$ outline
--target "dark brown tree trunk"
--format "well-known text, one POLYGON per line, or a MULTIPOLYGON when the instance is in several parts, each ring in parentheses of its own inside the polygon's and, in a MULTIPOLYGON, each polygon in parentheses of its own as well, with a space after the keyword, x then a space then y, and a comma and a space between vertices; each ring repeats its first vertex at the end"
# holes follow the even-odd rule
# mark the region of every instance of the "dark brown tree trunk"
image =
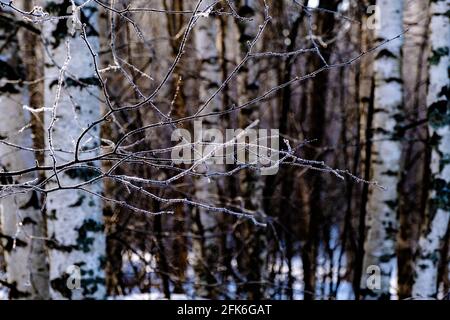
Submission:
MULTIPOLYGON (((302 254, 304 278, 304 296, 305 300, 313 300, 315 296, 316 264, 317 251, 320 239, 319 235, 323 212, 322 203, 322 189, 324 182, 323 177, 317 173, 311 173, 309 176, 308 187, 311 191, 309 200, 310 208, 308 227, 308 239, 303 248, 302 254)), ((326 90, 328 82, 328 73, 319 73, 310 83, 311 87, 309 118, 309 123, 310 127, 307 138, 316 140, 305 151, 305 155, 306 159, 321 161, 324 155, 322 149, 325 145, 324 137, 325 139, 326 107, 326 90)), ((327 43, 333 35, 335 20, 334 14, 323 12, 317 14, 317 28, 314 33, 322 38, 323 42, 327 43)), ((335 0, 331 1, 327 1, 321 0, 319 7, 329 10, 336 11, 339 1, 335 0)), ((319 48, 324 59, 328 64, 333 46, 330 42, 326 48, 319 48)), ((324 65, 319 57, 315 55, 310 64, 311 71, 317 70, 324 65)))

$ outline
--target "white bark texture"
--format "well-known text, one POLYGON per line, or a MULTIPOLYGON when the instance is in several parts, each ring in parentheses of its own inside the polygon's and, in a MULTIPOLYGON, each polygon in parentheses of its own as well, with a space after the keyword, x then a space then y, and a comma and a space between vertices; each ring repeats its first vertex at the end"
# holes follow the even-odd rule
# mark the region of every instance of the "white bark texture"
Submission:
MULTIPOLYGON (((41 200, 36 192, 29 192, 9 196, 0 200, 0 217, 1 222, 0 239, 4 248, 7 276, 7 281, 10 287, 9 297, 13 299, 44 299, 48 297, 48 272, 45 249, 44 233, 45 229, 41 207, 41 200)), ((20 60, 17 54, 18 49, 17 38, 13 37, 5 46, 4 53, 0 58, 1 77, 0 82, 0 139, 19 146, 33 147, 32 132, 29 125, 31 117, 28 112, 23 109, 23 105, 27 103, 26 88, 18 83, 8 83, 7 81, 15 81, 21 79, 20 60)), ((21 150, 0 143, 0 170, 11 171, 24 169, 35 166, 33 152, 21 150)), ((0 184, 20 184, 35 179, 37 175, 25 175, 4 181, 0 184)), ((1 39, 8 39, 7 29, 0 29, 1 39)), ((1 41, 0 47, 6 44, 1 41)))
MULTIPOLYGON (((69 189, 49 193, 47 199, 47 224, 49 240, 49 252, 51 295, 52 299, 82 299, 91 298, 100 299, 106 296, 104 266, 106 251, 106 244, 102 211, 102 201, 94 195, 78 190, 69 189)), ((52 127, 50 137, 48 131, 46 138, 47 147, 55 150, 54 154, 57 165, 73 160, 76 141, 83 130, 92 122, 100 117, 99 85, 95 73, 93 58, 86 44, 80 36, 80 30, 71 36, 71 21, 66 20, 46 21, 44 27, 44 38, 48 40, 47 47, 45 78, 45 107, 53 109, 45 114, 46 129, 52 127), (61 91, 58 84, 61 75, 64 80, 61 91), (53 126, 52 114, 56 120, 53 126)), ((89 168, 73 168, 58 173, 59 183, 65 188, 89 181, 97 176, 98 162, 88 163, 89 168)), ((90 4, 83 7, 80 17, 86 26, 87 40, 95 53, 99 51, 97 5, 90 4)), ((98 126, 91 129, 80 144, 80 160, 99 155, 100 137, 100 130, 98 126)), ((64 15, 72 1, 44 1, 44 9, 50 13, 64 15)), ((101 194, 103 188, 100 181, 84 187, 91 192, 101 194)), ((53 166, 54 162, 51 156, 47 155, 45 164, 53 166)), ((59 187, 54 177, 48 189, 59 187)), ((51 170, 47 175, 52 176, 51 170)))
MULTIPOLYGON (((371 165, 371 179, 376 181, 386 189, 372 188, 370 192, 367 207, 367 226, 363 270, 363 276, 361 282, 361 293, 364 299, 384 299, 389 297, 390 279, 395 262, 395 251, 397 227, 397 187, 399 180, 401 157, 401 143, 395 131, 402 121, 403 115, 401 110, 403 101, 403 83, 401 75, 402 39, 396 39, 383 46, 378 52, 374 62, 375 80, 375 92, 374 111, 372 128, 373 132, 373 141, 371 165), (365 273, 371 265, 379 267, 381 272, 381 289, 366 287, 369 274, 365 273)), ((381 42, 395 37, 401 34, 403 30, 403 0, 378 0, 377 4, 380 18, 379 27, 375 32, 377 40, 381 42)))
POLYGON ((432 148, 431 167, 431 188, 427 207, 425 223, 419 243, 415 264, 415 281, 413 287, 413 298, 436 298, 438 285, 438 269, 441 251, 446 232, 449 226, 450 206, 450 113, 448 96, 449 92, 449 79, 448 72, 450 64, 449 50, 450 46, 450 19, 448 13, 450 9, 450 3, 445 0, 436 0, 430 2, 430 10, 431 18, 429 39, 431 46, 429 61, 429 79, 427 99, 428 111, 428 125, 432 148))
MULTIPOLYGON (((199 64, 199 105, 203 106, 220 86, 222 78, 217 44, 219 23, 218 19, 207 14, 216 1, 212 0, 202 1, 199 10, 204 12, 196 24, 195 35, 195 43, 196 53, 199 64)), ((216 272, 219 261, 219 253, 218 222, 217 215, 202 208, 198 208, 197 231, 201 236, 193 241, 194 257, 194 267, 196 271, 196 296, 214 298, 214 286, 218 281, 216 272)), ((218 187, 215 179, 205 176, 195 179, 195 196, 200 202, 218 204, 218 187)), ((222 133, 219 116, 204 118, 202 127, 203 131, 201 135, 197 134, 196 139, 201 139, 200 142, 215 142, 210 133, 217 130, 222 133)), ((221 171, 221 165, 217 164, 213 157, 198 167, 196 171, 205 175, 215 172, 221 171)), ((201 114, 221 111, 220 93, 204 108, 201 114)), ((211 150, 211 146, 199 144, 195 149, 195 158, 201 158, 204 150, 211 150)))

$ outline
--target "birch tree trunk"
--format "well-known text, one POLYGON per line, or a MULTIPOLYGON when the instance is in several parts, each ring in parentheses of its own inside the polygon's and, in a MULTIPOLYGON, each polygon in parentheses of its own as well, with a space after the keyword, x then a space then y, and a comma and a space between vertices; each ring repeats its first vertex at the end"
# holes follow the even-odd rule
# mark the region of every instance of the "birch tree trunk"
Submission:
MULTIPOLYGON (((193 243, 194 253, 194 268, 196 272, 196 295, 199 297, 216 298, 218 293, 214 288, 220 289, 217 285, 219 281, 217 272, 220 253, 220 244, 218 236, 218 222, 216 214, 199 207, 195 225, 199 236, 195 238, 193 243)), ((196 25, 195 36, 195 45, 197 57, 200 65, 199 105, 203 106, 221 85, 221 70, 219 62, 219 54, 217 46, 218 38, 219 20, 212 16, 200 17, 196 25)), ((216 204, 218 200, 218 192, 217 181, 207 175, 215 172, 222 171, 220 164, 214 163, 216 159, 212 158, 197 168, 197 172, 205 176, 195 179, 195 194, 197 199, 202 202, 216 204)), ((203 132, 196 139, 202 137, 200 142, 218 142, 209 134, 220 129, 220 116, 206 117, 202 122, 203 132)), ((220 95, 217 95, 200 114, 204 114, 221 111, 221 102, 220 95)), ((212 0, 202 1, 199 11, 207 11, 216 1, 212 0)), ((201 157, 202 150, 211 147, 204 145, 195 148, 201 157)))
MULTIPOLYGON (((399 38, 383 46, 376 56, 374 64, 375 78, 375 95, 373 121, 372 127, 373 137, 371 168, 371 179, 376 181, 386 189, 372 188, 369 193, 367 208, 367 228, 364 259, 361 282, 361 296, 366 299, 389 299, 390 280, 395 261, 395 250, 397 227, 397 201, 398 197, 397 188, 399 178, 401 159, 401 142, 396 134, 396 130, 402 120, 403 86, 401 72, 402 42, 399 38), (379 272, 380 279, 371 278, 370 267, 379 272), (373 279, 374 286, 370 285, 373 279), (376 283, 380 280, 380 286, 376 283)), ((376 40, 381 41, 390 39, 401 34, 403 30, 403 0, 379 0, 376 5, 379 12, 379 27, 376 31, 376 40)))
MULTIPOLYGON (((238 258, 239 270, 241 274, 245 277, 245 285, 237 290, 242 292, 246 298, 251 300, 263 298, 265 288, 264 283, 268 277, 266 273, 267 259, 267 246, 266 229, 252 225, 250 221, 244 222, 239 231, 238 231, 242 241, 246 243, 245 247, 240 249, 241 253, 238 258)), ((238 13, 244 17, 251 18, 251 21, 238 21, 239 34, 237 34, 239 44, 238 63, 244 58, 249 49, 249 44, 254 40, 257 35, 263 9, 260 2, 256 0, 239 1, 238 13)), ((264 216, 263 200, 264 184, 264 179, 251 169, 243 171, 240 177, 241 193, 245 207, 257 213, 259 217, 264 216)), ((237 79, 238 89, 238 104, 241 105, 258 96, 260 86, 258 75, 259 67, 255 61, 250 59, 240 71, 237 79)), ((251 108, 241 110, 238 116, 239 128, 244 129, 254 121, 259 120, 261 116, 258 108, 249 107, 251 108)), ((253 47, 253 52, 257 52, 261 47, 261 38, 253 47)))
MULTIPOLYGON (((104 298, 106 293, 104 268, 105 248, 104 224, 102 214, 102 202, 100 198, 90 193, 68 189, 49 193, 47 199, 47 219, 50 272, 51 294, 52 299, 63 299, 104 298)), ((47 48, 45 76, 45 107, 53 109, 45 113, 45 123, 48 131, 46 139, 47 147, 53 149, 54 159, 58 165, 74 159, 75 142, 81 133, 91 122, 100 117, 100 107, 98 81, 95 75, 93 58, 86 44, 80 36, 79 30, 72 36, 72 21, 63 19, 44 22, 44 36, 47 48)), ((98 162, 88 163, 89 168, 73 168, 58 173, 59 182, 64 188, 88 181, 97 176, 98 162)), ((99 48, 96 5, 88 4, 81 9, 81 22, 86 24, 87 40, 95 53, 99 48)), ((81 142, 79 158, 84 159, 99 155, 100 137, 100 127, 93 127, 81 142)), ((71 1, 44 1, 44 9, 51 14, 64 15, 71 12, 71 1)), ((97 182, 86 187, 90 192, 98 194, 102 192, 102 182, 97 182)), ((58 187, 57 180, 53 177, 51 182, 46 188, 50 189, 58 187)), ((54 166, 53 158, 49 154, 46 158, 46 165, 54 166)), ((50 177, 54 172, 48 172, 50 177)))
MULTIPOLYGON (((373 55, 367 55, 364 59, 359 68, 359 72, 357 75, 358 81, 358 92, 359 134, 359 141, 360 145, 358 149, 360 153, 359 171, 366 181, 370 179, 371 143, 371 137, 372 133, 370 127, 373 115, 374 95, 373 55)), ((358 202, 359 207, 357 210, 359 215, 358 222, 357 250, 355 256, 355 266, 352 284, 355 297, 359 297, 360 284, 362 272, 364 253, 365 227, 369 185, 363 184, 358 191, 360 198, 358 202)), ((373 41, 373 34, 372 30, 369 26, 370 17, 374 12, 369 12, 368 8, 375 4, 375 0, 364 0, 358 7, 361 11, 362 22, 359 32, 359 40, 362 51, 367 51, 373 41)))
POLYGON ((430 12, 431 16, 430 31, 431 54, 429 60, 429 79, 427 99, 428 111, 428 128, 431 140, 432 153, 431 158, 431 188, 427 206, 425 223, 420 240, 415 262, 415 276, 413 288, 413 297, 426 298, 435 298, 437 294, 438 280, 438 269, 440 257, 440 252, 449 225, 450 207, 450 116, 448 96, 449 90, 449 82, 448 71, 450 64, 449 50, 450 44, 450 23, 448 14, 450 7, 450 2, 443 0, 430 2, 430 12))
MULTIPOLYGON (((5 259, 10 299, 47 299, 49 294, 48 285, 48 268, 46 258, 44 237, 45 233, 45 228, 40 196, 34 191, 9 196, 0 200, 1 239, 5 250, 5 259)), ((37 147, 31 137, 36 133, 33 128, 30 113, 24 110, 23 105, 37 102, 30 98, 32 86, 26 87, 17 83, 18 80, 24 80, 23 71, 27 72, 25 80, 36 80, 29 64, 25 63, 24 71, 21 59, 16 55, 19 49, 17 37, 10 34, 17 31, 12 26, 2 21, 0 31, 2 39, 10 39, 8 44, 2 40, 0 46, 4 48, 0 61, 1 74, 0 85, 0 108, 1 112, 0 123, 0 139, 16 145, 30 148, 37 147)), ((7 171, 25 169, 35 165, 35 156, 33 152, 22 150, 0 143, 0 169, 7 171)), ((20 184, 37 178, 37 174, 18 176, 8 181, 1 181, 1 184, 20 184)), ((33 57, 23 55, 23 59, 33 59, 33 57)), ((31 107, 40 107, 38 104, 31 107)))
MULTIPOLYGON (((397 295, 400 300, 410 298, 412 291, 414 267, 414 254, 420 235, 420 225, 425 209, 428 190, 426 181, 429 174, 428 148, 419 137, 427 137, 427 126, 418 126, 407 130, 402 130, 405 136, 403 141, 404 167, 399 188, 399 206, 398 210, 399 226, 397 241, 397 295), (418 154, 422 156, 416 160, 418 154)), ((404 105, 405 123, 411 123, 426 118, 426 96, 427 66, 426 61, 427 57, 428 31, 429 26, 428 1, 412 0, 405 6, 404 23, 408 30, 404 37, 404 47, 409 49, 404 51, 402 65, 403 63, 404 93, 405 101, 404 105)))

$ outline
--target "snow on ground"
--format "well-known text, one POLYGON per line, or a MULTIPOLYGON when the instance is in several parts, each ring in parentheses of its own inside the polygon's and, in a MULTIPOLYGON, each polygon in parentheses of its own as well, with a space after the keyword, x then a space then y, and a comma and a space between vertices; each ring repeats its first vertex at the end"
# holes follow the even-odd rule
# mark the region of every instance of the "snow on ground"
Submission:
MULTIPOLYGON (((344 254, 339 262, 341 251, 338 240, 339 234, 338 228, 333 229, 330 235, 330 246, 334 248, 332 258, 332 264, 322 245, 320 248, 318 258, 317 278, 318 282, 316 295, 318 299, 327 299, 330 294, 331 282, 336 283, 339 275, 342 279, 336 294, 337 300, 350 300, 354 299, 354 295, 351 283, 347 281, 344 277, 347 271, 345 267, 347 261, 344 254), (323 281, 322 286, 320 285, 319 281, 323 281), (338 265, 345 266, 339 268, 338 265)), ((148 293, 144 293, 140 292, 139 288, 135 288, 128 293, 122 296, 109 297, 108 300, 164 300, 165 296, 160 290, 161 280, 158 273, 157 261, 155 256, 148 252, 137 251, 132 253, 128 252, 123 257, 122 271, 126 282, 128 278, 132 279, 136 270, 143 271, 146 275, 146 279, 151 285, 148 293)), ((288 266, 286 262, 280 259, 276 264, 275 270, 281 270, 276 276, 274 280, 274 286, 272 294, 274 299, 288 299, 285 295, 285 286, 288 281, 288 266)), ((300 256, 296 256, 292 259, 293 293, 295 300, 300 300, 304 298, 303 271, 302 261, 300 256)), ((184 287, 186 294, 171 294, 171 300, 196 299, 194 289, 195 275, 192 267, 193 257, 191 251, 188 255, 188 267, 186 271, 186 281, 184 287)), ((391 293, 393 299, 398 299, 396 286, 397 278, 396 261, 393 266, 391 282, 391 293)), ((237 286, 230 278, 226 285, 228 289, 228 297, 236 296, 237 286)), ((0 300, 7 300, 7 289, 0 285, 0 300)), ((237 261, 233 259, 232 266, 238 273, 237 261)))
MULTIPOLYGON (((316 295, 318 299, 327 299, 330 293, 330 281, 336 282, 339 274, 341 278, 340 285, 336 292, 337 299, 342 300, 349 300, 354 299, 354 296, 351 283, 347 281, 343 277, 347 271, 345 267, 346 263, 346 258, 344 254, 339 264, 340 249, 338 240, 339 236, 339 230, 337 228, 332 230, 330 237, 331 238, 330 245, 336 249, 333 252, 333 262, 331 265, 327 256, 322 247, 319 253, 318 259, 317 278, 318 282, 321 280, 326 281, 322 286, 318 283, 316 295)), ((137 251, 132 253, 129 252, 123 256, 123 260, 122 271, 125 276, 133 277, 135 270, 145 270, 147 277, 152 284, 152 286, 149 293, 141 293, 137 288, 125 296, 110 299, 136 300, 137 299, 150 300, 157 299, 164 299, 164 296, 159 289, 161 280, 158 273, 157 262, 156 257, 150 253, 137 251)), ((274 282, 274 287, 270 293, 274 299, 288 299, 285 293, 289 270, 286 261, 280 260, 276 262, 275 270, 281 270, 275 277, 274 282)), ((303 270, 302 261, 300 256, 295 256, 292 260, 292 275, 294 279, 293 286, 293 296, 295 300, 302 300, 304 297, 303 270)), ((194 290, 195 276, 192 266, 193 260, 192 252, 188 252, 188 264, 186 272, 186 281, 184 287, 186 294, 180 299, 196 299, 194 290)), ((226 284, 228 297, 235 297, 237 290, 237 286, 231 278, 226 284)), ((233 260, 231 263, 235 273, 238 273, 237 261, 233 260)), ((174 295, 172 299, 177 299, 178 295, 174 295)))
MULTIPOLYGON (((109 297, 108 300, 166 300, 163 294, 154 292, 155 293, 136 293, 124 296, 121 296, 109 297)), ((186 295, 180 294, 172 294, 170 298, 170 300, 186 300, 188 299, 186 295)))
POLYGON ((8 300, 8 294, 7 289, 1 286, 0 287, 0 300, 8 300))

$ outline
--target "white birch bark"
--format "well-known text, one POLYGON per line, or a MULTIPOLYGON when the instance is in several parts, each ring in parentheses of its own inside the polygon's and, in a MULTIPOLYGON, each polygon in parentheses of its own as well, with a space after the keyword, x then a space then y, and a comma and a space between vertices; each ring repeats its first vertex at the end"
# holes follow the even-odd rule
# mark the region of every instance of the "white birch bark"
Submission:
MULTIPOLYGON (((47 194, 47 226, 48 230, 51 296, 54 299, 84 299, 89 298, 100 299, 106 296, 104 266, 106 249, 102 211, 102 201, 94 195, 78 190, 61 190, 47 194)), ((74 159, 75 142, 83 130, 92 122, 100 117, 100 102, 97 98, 100 94, 95 73, 93 58, 85 42, 81 39, 79 30, 72 37, 70 32, 71 24, 67 25, 67 21, 60 22, 53 20, 44 23, 44 37, 48 40, 47 47, 45 78, 45 107, 53 109, 45 114, 45 128, 52 128, 50 138, 48 131, 46 138, 47 148, 53 147, 57 165, 74 159), (58 83, 61 73, 63 73, 64 83, 60 91, 58 83), (56 114, 56 121, 52 127, 52 113, 56 114), (63 150, 71 153, 57 151, 63 150)), ((91 3, 80 10, 85 18, 87 39, 95 53, 99 48, 97 15, 97 7, 91 3)), ((90 180, 96 176, 96 170, 84 168, 78 169, 74 168, 59 173, 60 184, 65 187, 72 186, 90 180)), ((85 159, 99 154, 100 138, 100 128, 95 126, 81 143, 80 159, 85 159)), ((64 10, 71 1, 44 1, 44 10, 53 15, 65 15, 64 10)), ((92 192, 99 194, 103 191, 101 181, 85 187, 92 192)), ((47 154, 46 165, 53 165, 52 157, 47 154)), ((57 187, 56 179, 52 179, 48 189, 57 187)), ((93 168, 98 168, 99 164, 95 162, 86 164, 93 168)), ((54 172, 48 172, 49 176, 54 172)))
MULTIPOLYGON (((201 16, 196 24, 195 35, 195 43, 196 53, 199 64, 199 105, 203 106, 220 86, 222 78, 219 60, 218 43, 219 20, 207 14, 209 7, 217 1, 211 0, 203 1, 199 9, 205 13, 201 16)), ((194 267, 196 271, 196 296, 212 298, 217 295, 214 291, 214 285, 219 281, 218 276, 214 270, 217 270, 219 254, 218 221, 217 217, 214 213, 202 208, 198 208, 197 228, 203 229, 195 231, 200 233, 201 237, 196 238, 193 243, 194 255, 194 267)), ((205 203, 219 204, 217 180, 206 175, 222 170, 221 165, 215 162, 214 156, 197 168, 197 172, 205 175, 195 179, 195 195, 198 200, 205 203)), ((197 135, 195 139, 202 138, 200 142, 214 142, 214 132, 221 133, 220 120, 218 116, 203 118, 202 125, 202 133, 197 135)), ((220 93, 205 107, 201 114, 221 111, 220 93)), ((195 148, 196 158, 211 150, 211 146, 199 144, 195 148)))
MULTIPOLYGON (((395 261, 395 251, 397 227, 397 204, 398 200, 397 186, 399 179, 401 156, 401 143, 396 135, 396 130, 403 116, 401 112, 403 100, 403 83, 401 74, 402 40, 396 39, 383 46, 377 54, 374 64, 375 78, 375 92, 374 111, 372 128, 373 132, 373 138, 371 173, 371 179, 376 181, 386 189, 372 188, 370 192, 367 207, 367 228, 363 269, 363 275, 361 281, 361 293, 364 299, 389 299, 390 279, 395 261), (379 268, 381 286, 371 287, 368 271, 370 266, 375 266, 379 268)), ((382 41, 390 39, 401 34, 403 30, 403 0, 378 0, 377 4, 379 12, 379 28, 375 32, 377 41, 382 41)))
POLYGON ((450 209, 450 117, 448 94, 449 90, 449 79, 448 72, 450 64, 449 50, 450 46, 450 19, 448 15, 450 4, 447 0, 437 0, 430 3, 430 10, 431 18, 429 39, 431 46, 431 51, 429 61, 429 80, 427 97, 428 113, 428 126, 431 142, 432 151, 431 164, 431 188, 427 208, 425 225, 419 243, 415 264, 415 281, 413 287, 413 298, 436 298, 438 285, 438 269, 440 257, 440 253, 449 223, 450 209))
MULTIPOLYGON (((26 193, 14 194, 0 200, 1 239, 5 250, 5 257, 7 278, 6 279, 10 286, 9 295, 10 299, 48 299, 48 270, 46 258, 44 237, 45 229, 40 197, 35 191, 26 193)), ((27 92, 25 87, 18 84, 8 83, 8 80, 13 81, 20 79, 19 71, 21 67, 17 53, 18 49, 18 38, 14 37, 6 44, 0 41, 0 46, 5 46, 1 58, 2 77, 0 81, 0 139, 19 146, 33 148, 32 131, 29 125, 31 120, 30 114, 22 108, 27 102, 27 92)), ((34 152, 21 150, 0 143, 0 170, 11 171, 25 169, 35 165, 34 152)), ((19 184, 31 181, 38 177, 35 173, 1 181, 1 184, 19 184)), ((9 29, 0 29, 2 39, 8 39, 9 29)))

